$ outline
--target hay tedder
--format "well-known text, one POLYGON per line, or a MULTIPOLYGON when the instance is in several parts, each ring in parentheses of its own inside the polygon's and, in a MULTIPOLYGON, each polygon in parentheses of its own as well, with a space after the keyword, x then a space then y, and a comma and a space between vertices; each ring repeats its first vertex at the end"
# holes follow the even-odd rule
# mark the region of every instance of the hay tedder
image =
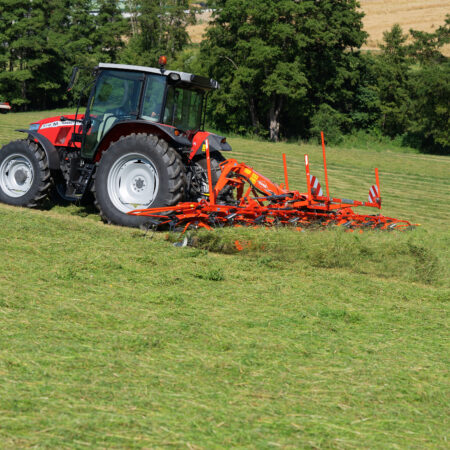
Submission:
POLYGON ((397 229, 403 230, 414 226, 410 222, 378 215, 368 215, 355 213, 352 208, 360 206, 381 209, 381 192, 379 180, 378 169, 375 169, 375 184, 371 186, 367 202, 330 197, 327 170, 324 136, 321 132, 326 192, 325 196, 317 178, 310 173, 309 157, 305 154, 305 162, 307 193, 302 193, 289 189, 289 184, 286 157, 283 153, 283 160, 285 183, 278 185, 245 164, 232 159, 226 160, 220 164, 220 175, 214 187, 212 183, 211 162, 208 139, 205 144, 208 178, 208 197, 197 202, 184 202, 172 207, 142 209, 129 212, 129 214, 148 218, 146 225, 150 228, 157 229, 163 227, 185 231, 191 228, 203 228, 207 229, 229 226, 240 227, 245 226, 256 227, 291 226, 300 231, 310 227, 343 226, 350 231, 368 229, 392 230, 397 229))

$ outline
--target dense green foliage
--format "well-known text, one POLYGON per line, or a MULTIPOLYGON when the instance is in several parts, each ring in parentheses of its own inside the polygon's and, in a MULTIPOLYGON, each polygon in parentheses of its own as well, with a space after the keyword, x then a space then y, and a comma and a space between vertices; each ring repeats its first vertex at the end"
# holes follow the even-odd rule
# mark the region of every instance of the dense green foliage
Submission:
POLYGON ((411 99, 411 120, 409 125, 407 138, 421 148, 426 149, 434 149, 438 151, 446 151, 450 154, 450 117, 449 110, 450 88, 450 60, 438 65, 434 64, 424 67, 420 70, 412 74, 411 79, 412 90, 411 99))
POLYGON ((82 0, 75 2, 64 0, 28 1, 0 0, 0 43, 0 96, 11 102, 13 106, 23 109, 41 109, 68 103, 65 90, 72 65, 77 65, 92 67, 99 61, 113 61, 117 59, 118 53, 123 46, 121 36, 126 29, 126 23, 120 13, 117 0, 97 0, 94 7, 93 0, 82 0))
POLYGON ((411 30, 412 43, 407 43, 408 35, 404 34, 399 26, 395 25, 390 32, 384 33, 384 43, 381 47, 381 54, 376 56, 369 55, 365 57, 373 61, 367 75, 375 81, 378 95, 374 97, 379 114, 374 114, 372 128, 390 137, 402 136, 405 142, 425 150, 443 153, 450 153, 450 113, 448 100, 450 96, 450 61, 439 52, 439 48, 450 41, 450 15, 445 25, 437 29, 435 33, 425 33, 411 30))
POLYGON ((450 41, 450 18, 432 34, 413 30, 408 35, 397 25, 384 34, 384 41, 378 54, 358 51, 366 38, 361 23, 362 14, 357 10, 357 2, 300 2, 290 1, 276 2, 236 2, 230 0, 223 2, 202 46, 201 58, 207 62, 209 74, 222 80, 223 88, 213 99, 212 116, 217 127, 237 132, 251 131, 278 141, 279 136, 307 139, 318 136, 321 130, 325 130, 329 142, 338 143, 343 135, 364 130, 368 133, 402 139, 404 143, 429 151, 450 154, 449 71, 448 59, 440 52, 441 47, 450 41))
POLYGON ((189 37, 186 31, 186 25, 193 22, 195 18, 194 14, 187 13, 189 6, 188 0, 143 1, 136 0, 129 0, 127 4, 127 11, 130 15, 131 35, 128 45, 121 57, 121 61, 128 64, 155 65, 159 56, 163 54, 172 59, 189 41, 189 37))
POLYGON ((215 20, 208 30, 207 39, 203 42, 202 57, 208 64, 211 75, 221 80, 225 87, 216 97, 217 109, 214 116, 218 126, 241 130, 252 126, 257 133, 268 128, 270 139, 279 140, 281 122, 284 126, 284 134, 300 135, 309 117, 325 103, 336 110, 340 104, 345 110, 359 77, 358 70, 358 50, 365 40, 366 34, 362 29, 362 13, 356 10, 357 1, 325 0, 320 2, 272 1, 229 0, 221 2, 215 20), (237 109, 241 112, 237 115, 232 113, 237 109))
MULTIPOLYGON (((74 2, 66 0, 0 0, 0 100, 10 101, 15 109, 30 110, 43 109, 72 103, 76 100, 64 92, 73 66, 77 65, 86 68, 92 68, 100 62, 120 62, 155 66, 161 52, 172 56, 189 41, 185 28, 192 19, 183 13, 189 2, 182 0, 149 1, 85 0, 74 2)), ((74 89, 77 96, 80 90, 74 89)))
POLYGON ((362 25, 362 13, 356 0, 281 0, 216 0, 202 3, 216 9, 202 46, 190 45, 186 27, 195 21, 193 3, 186 0, 81 0, 74 3, 67 0, 0 0, 0 101, 10 101, 16 110, 33 110, 75 104, 81 88, 87 85, 87 71, 70 96, 64 91, 73 65, 91 68, 101 61, 155 66, 160 54, 169 55, 169 67, 214 77, 221 83, 222 89, 210 96, 209 109, 210 124, 217 129, 244 134, 253 134, 276 141, 280 139, 317 139, 321 130, 325 130, 328 142, 337 143, 345 137, 364 132, 376 139, 388 137, 425 151, 446 154, 450 153, 450 114, 448 105, 450 69, 449 59, 441 54, 442 46, 450 42, 450 15, 443 25, 430 33, 413 30, 405 32, 397 25, 385 33, 379 52, 372 53, 359 50, 367 37, 362 25))
MULTIPOLYGON (((448 346, 450 210, 441 206, 450 193, 448 176, 450 161, 446 156, 329 147, 328 162, 331 194, 365 200, 375 164, 380 170, 384 214, 419 222, 423 226, 404 233, 346 233, 341 230, 301 233, 286 229, 224 229, 194 235, 196 248, 175 248, 163 233, 152 233, 101 224, 96 211, 85 206, 48 204, 42 210, 29 210, 0 205, 0 310, 2 321, 0 360, 1 448, 190 448, 194 449, 237 448, 404 448, 448 448, 449 356, 448 346), (232 245, 237 238, 246 246, 241 253, 232 245)), ((302 192, 306 187, 301 155, 309 152, 312 171, 322 179, 320 146, 263 142, 231 137, 236 159, 245 161, 275 181, 283 181, 282 152, 287 155, 290 184, 302 192)), ((57 110, 38 113, 14 113, 0 117, 0 145, 21 136, 13 131, 44 115, 57 115, 57 110)))

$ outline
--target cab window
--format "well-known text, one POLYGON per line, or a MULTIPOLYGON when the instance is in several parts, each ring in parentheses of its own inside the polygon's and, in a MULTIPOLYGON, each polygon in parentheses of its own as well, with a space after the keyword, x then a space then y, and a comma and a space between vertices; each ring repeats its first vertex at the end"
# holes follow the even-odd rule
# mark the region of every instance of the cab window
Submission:
POLYGON ((142 112, 142 118, 150 121, 159 122, 160 118, 166 83, 165 77, 158 75, 147 75, 147 81, 146 86, 144 94, 142 112))
POLYGON ((99 79, 94 98, 90 107, 90 115, 94 115, 111 114, 118 117, 137 115, 140 90, 142 82, 142 75, 138 73, 119 71, 104 71, 99 79))
POLYGON ((92 157, 98 145, 107 132, 120 120, 128 119, 137 117, 138 113, 139 101, 143 80, 142 73, 116 70, 106 70, 101 72, 97 81, 94 94, 90 102, 87 123, 88 128, 84 131, 85 135, 82 152, 83 157, 92 157))
POLYGON ((171 86, 168 90, 165 109, 164 112, 164 123, 174 126, 183 130, 195 130, 200 128, 201 124, 203 97, 203 91, 182 88, 171 86))

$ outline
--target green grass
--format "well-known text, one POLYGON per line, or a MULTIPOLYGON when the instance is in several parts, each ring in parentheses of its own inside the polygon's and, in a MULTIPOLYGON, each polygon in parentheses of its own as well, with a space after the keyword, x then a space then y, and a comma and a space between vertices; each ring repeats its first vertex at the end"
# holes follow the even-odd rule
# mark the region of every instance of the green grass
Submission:
POLYGON ((63 108, 59 110, 34 112, 0 114, 0 145, 3 145, 14 139, 24 139, 24 134, 14 130, 21 129, 28 129, 30 123, 46 118, 51 117, 59 116, 63 114, 75 113, 76 108, 63 108))
MULTIPOLYGON (((178 237, 103 225, 91 207, 46 205, 42 210, 29 210, 0 205, 0 309, 2 329, 0 336, 0 441, 2 447, 138 448, 161 447, 216 448, 225 447, 284 448, 444 448, 448 446, 448 301, 450 297, 449 274, 449 159, 445 157, 331 147, 327 153, 332 194, 364 200, 373 177, 372 167, 379 166, 385 214, 421 223, 422 227, 403 233, 345 233, 340 230, 301 233, 288 230, 248 230, 230 229, 191 235, 194 247, 176 248, 171 242, 178 237), (245 248, 237 253, 233 242, 238 238, 245 248)), ((291 186, 305 191, 303 154, 309 152, 313 171, 323 180, 319 146, 267 143, 232 137, 233 157, 245 161, 275 180, 282 181, 281 153, 287 153, 291 186)), ((13 139, 12 127, 24 127, 31 121, 57 112, 0 115, 0 143, 13 139)))
POLYGON ((384 136, 362 131, 358 131, 350 135, 342 135, 342 143, 339 144, 339 147, 347 148, 351 148, 359 150, 374 150, 380 152, 384 152, 387 150, 406 153, 419 153, 419 150, 405 145, 404 140, 400 135, 394 139, 384 136))

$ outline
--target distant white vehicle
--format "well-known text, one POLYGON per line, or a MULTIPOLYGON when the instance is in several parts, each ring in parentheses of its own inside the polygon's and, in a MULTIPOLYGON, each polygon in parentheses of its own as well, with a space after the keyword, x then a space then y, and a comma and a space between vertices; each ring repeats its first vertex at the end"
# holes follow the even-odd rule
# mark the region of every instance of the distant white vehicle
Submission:
POLYGON ((9 103, 7 102, 0 102, 0 113, 5 113, 9 112, 12 109, 9 103))

